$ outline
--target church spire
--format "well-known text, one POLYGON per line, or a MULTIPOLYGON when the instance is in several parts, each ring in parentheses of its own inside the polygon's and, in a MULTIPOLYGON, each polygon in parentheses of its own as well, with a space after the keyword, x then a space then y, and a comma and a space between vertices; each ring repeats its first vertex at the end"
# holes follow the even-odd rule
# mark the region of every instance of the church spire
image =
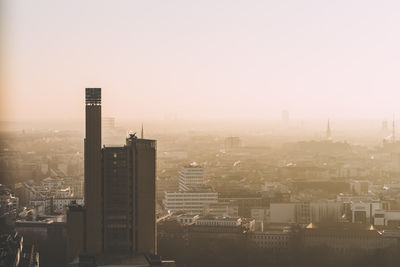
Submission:
POLYGON ((144 137, 143 123, 142 122, 141 133, 141 139, 145 138, 144 137))
POLYGON ((330 124, 330 120, 328 119, 327 129, 326 132, 326 136, 327 140, 331 140, 331 131, 330 124))

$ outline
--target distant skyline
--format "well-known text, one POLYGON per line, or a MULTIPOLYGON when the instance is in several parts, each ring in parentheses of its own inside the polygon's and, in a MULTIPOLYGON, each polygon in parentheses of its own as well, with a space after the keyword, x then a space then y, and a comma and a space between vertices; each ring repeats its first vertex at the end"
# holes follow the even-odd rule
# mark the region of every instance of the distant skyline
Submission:
POLYGON ((112 116, 120 120, 161 119, 173 115, 179 119, 220 120, 254 120, 259 119, 280 120, 282 111, 289 110, 290 120, 364 119, 391 120, 393 112, 400 118, 400 35, 396 34, 400 29, 400 1, 298 1, 292 0, 280 1, 91 1, 3 0, 2 4, 1 63, 3 69, 0 94, 1 102, 0 121, 37 121, 61 119, 68 121, 84 121, 83 97, 85 87, 101 87, 103 94, 103 116, 112 116))

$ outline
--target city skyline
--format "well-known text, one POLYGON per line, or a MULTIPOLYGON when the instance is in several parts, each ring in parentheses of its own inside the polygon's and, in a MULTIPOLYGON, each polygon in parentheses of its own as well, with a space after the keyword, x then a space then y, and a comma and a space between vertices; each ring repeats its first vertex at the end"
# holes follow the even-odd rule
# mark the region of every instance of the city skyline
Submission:
POLYGON ((31 267, 161 266, 166 267, 314 267, 400 267, 400 141, 399 76, 400 62, 400 2, 392 0, 377 1, 346 0, 221 1, 163 1, 101 0, 67 1, 35 0, 0 0, 0 266, 31 267))

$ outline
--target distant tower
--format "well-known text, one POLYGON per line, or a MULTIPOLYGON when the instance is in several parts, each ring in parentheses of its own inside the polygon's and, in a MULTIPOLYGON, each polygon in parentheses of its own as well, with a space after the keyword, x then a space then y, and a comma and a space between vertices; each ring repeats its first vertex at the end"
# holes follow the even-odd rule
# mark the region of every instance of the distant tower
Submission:
POLYGON ((396 138, 395 125, 395 116, 393 113, 393 119, 392 134, 392 143, 394 144, 396 142, 396 138))
POLYGON ((144 137, 143 123, 142 122, 141 133, 141 139, 145 138, 144 137))
POLYGON ((331 140, 332 139, 331 132, 330 124, 330 120, 328 120, 327 128, 326 132, 326 136, 327 140, 331 140))

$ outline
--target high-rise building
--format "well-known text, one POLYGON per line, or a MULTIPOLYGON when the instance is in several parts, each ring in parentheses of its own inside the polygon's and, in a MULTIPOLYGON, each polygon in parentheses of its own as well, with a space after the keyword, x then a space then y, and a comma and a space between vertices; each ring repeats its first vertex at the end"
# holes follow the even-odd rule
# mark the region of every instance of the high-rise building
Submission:
POLYGON ((207 205, 212 204, 216 204, 218 201, 218 193, 214 191, 212 187, 204 183, 204 168, 194 163, 183 167, 179 172, 179 192, 165 192, 163 203, 164 207, 171 212, 182 211, 193 214, 203 214, 207 205))
POLYGON ((86 136, 84 142, 84 162, 85 192, 86 222, 85 230, 86 248, 85 248, 88 253, 97 254, 102 252, 102 186, 101 163, 101 147, 102 143, 101 136, 101 88, 86 88, 86 125, 85 129, 86 136))
POLYGON ((85 207, 75 205, 69 207, 67 220, 69 234, 68 247, 68 259, 74 258, 79 254, 80 264, 88 263, 92 266, 106 262, 115 263, 124 258, 135 259, 139 255, 157 255, 156 218, 155 210, 156 206, 156 190, 155 186, 156 176, 156 140, 138 139, 134 133, 126 139, 126 145, 119 147, 102 147, 101 132, 101 88, 86 88, 86 126, 85 149, 85 207))
POLYGON ((67 233, 68 231, 67 240, 67 261, 71 261, 84 251, 85 243, 85 208, 74 203, 68 207, 67 214, 67 233))
POLYGON ((103 154, 104 205, 104 253, 126 253, 151 253, 156 254, 157 243, 156 242, 156 219, 155 214, 156 198, 155 194, 156 156, 156 140, 138 139, 135 135, 131 135, 126 141, 126 145, 122 147, 103 147, 103 154))
POLYGON ((189 187, 192 186, 203 185, 204 183, 204 168, 194 163, 191 164, 183 167, 182 167, 179 173, 179 189, 182 190, 189 190, 189 187))

